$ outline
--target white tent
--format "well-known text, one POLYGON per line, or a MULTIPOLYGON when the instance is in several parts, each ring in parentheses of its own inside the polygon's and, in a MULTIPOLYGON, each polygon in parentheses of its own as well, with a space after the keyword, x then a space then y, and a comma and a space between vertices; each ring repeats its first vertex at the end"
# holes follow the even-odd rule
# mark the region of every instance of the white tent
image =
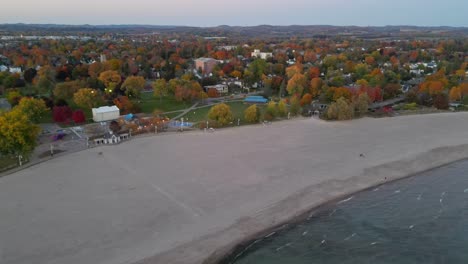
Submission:
POLYGON ((97 108, 93 108, 92 110, 93 116, 93 120, 96 122, 100 122, 114 120, 119 118, 120 114, 119 108, 118 107, 114 105, 115 106, 105 106, 97 108))

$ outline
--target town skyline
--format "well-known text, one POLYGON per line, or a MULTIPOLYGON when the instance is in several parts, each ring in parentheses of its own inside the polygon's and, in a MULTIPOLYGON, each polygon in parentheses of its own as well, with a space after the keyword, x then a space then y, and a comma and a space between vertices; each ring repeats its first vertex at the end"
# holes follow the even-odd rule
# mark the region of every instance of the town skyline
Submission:
POLYGON ((177 0, 165 2, 151 2, 143 0, 135 0, 130 3, 123 1, 99 1, 84 0, 71 11, 68 4, 55 0, 47 0, 39 2, 28 0, 20 2, 13 2, 3 5, 0 11, 0 23, 55 24, 80 25, 88 24, 93 25, 116 25, 121 24, 144 25, 163 25, 209 27, 222 25, 239 26, 274 25, 280 26, 287 25, 324 25, 347 26, 379 26, 394 25, 467 27, 468 23, 465 15, 468 10, 468 3, 455 0, 448 0, 443 2, 418 0, 409 2, 401 0, 390 1, 373 1, 369 0, 349 1, 338 0, 318 1, 292 0, 285 6, 284 2, 262 0, 251 2, 244 0, 237 1, 235 5, 221 4, 212 0, 202 0, 195 3, 182 0, 177 0))

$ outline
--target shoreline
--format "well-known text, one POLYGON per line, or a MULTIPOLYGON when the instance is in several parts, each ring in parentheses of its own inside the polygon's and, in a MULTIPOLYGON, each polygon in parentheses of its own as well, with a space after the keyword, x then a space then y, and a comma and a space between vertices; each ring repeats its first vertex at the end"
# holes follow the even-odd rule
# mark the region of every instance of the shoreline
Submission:
MULTIPOLYGON (((312 202, 309 207, 306 206, 289 213, 287 216, 278 216, 277 206, 282 207, 286 204, 296 204, 307 203, 307 196, 318 188, 323 189, 335 189, 338 187, 325 184, 318 186, 308 186, 301 191, 292 195, 284 200, 278 202, 278 204, 263 211, 256 215, 243 220, 228 228, 206 236, 198 240, 187 243, 169 251, 134 263, 135 264, 144 264, 169 263, 170 260, 178 259, 179 252, 195 251, 200 250, 200 244, 215 244, 219 246, 210 254, 199 258, 182 261, 170 262, 180 264, 227 264, 229 260, 233 260, 236 258, 229 258, 235 253, 247 248, 255 242, 273 235, 278 231, 290 225, 294 225, 303 221, 310 217, 315 211, 323 207, 351 198, 357 194, 389 183, 416 176, 420 174, 464 160, 468 159, 468 144, 461 145, 442 147, 433 149, 425 153, 421 153, 408 160, 399 160, 365 169, 365 175, 353 176, 344 182, 355 180, 359 181, 384 173, 390 173, 386 176, 380 177, 380 180, 367 185, 359 185, 350 187, 342 193, 336 196, 332 195, 317 202, 312 202), (262 229, 252 230, 248 233, 226 243, 219 240, 236 233, 240 230, 247 228, 252 223, 265 220, 265 218, 271 218, 273 222, 268 226, 262 229), (399 168, 409 168, 407 169, 397 169, 399 168), (446 157, 441 160, 440 157, 446 157)), ((191 256, 196 258, 196 253, 191 256)))
MULTIPOLYGON (((335 198, 313 207, 300 215, 296 216, 284 223, 269 228, 260 232, 258 236, 254 237, 250 237, 237 245, 222 257, 216 256, 214 261, 210 259, 214 256, 209 256, 202 264, 223 264, 234 263, 231 261, 236 261, 250 246, 259 242, 264 239, 276 234, 284 229, 301 223, 311 218, 315 212, 327 207, 347 202, 355 196, 379 187, 413 177, 425 177, 420 174, 448 166, 455 163, 466 161, 468 160, 468 156, 447 163, 405 176, 386 181, 386 182, 375 185, 335 198)), ((464 147, 468 148, 468 144, 464 147)))

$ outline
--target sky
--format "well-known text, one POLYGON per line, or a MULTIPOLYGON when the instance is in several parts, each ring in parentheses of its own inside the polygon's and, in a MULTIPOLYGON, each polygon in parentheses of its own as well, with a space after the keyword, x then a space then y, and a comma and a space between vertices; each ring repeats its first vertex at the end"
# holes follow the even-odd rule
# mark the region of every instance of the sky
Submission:
POLYGON ((314 0, 167 0, 78 0, 74 1, 54 0, 5 0, 0 6, 0 23, 79 24, 105 25, 114 24, 180 25, 191 26, 216 26, 220 25, 247 26, 267 24, 272 25, 345 25, 368 26, 403 25, 430 26, 468 26, 468 0, 462 0, 314 0))

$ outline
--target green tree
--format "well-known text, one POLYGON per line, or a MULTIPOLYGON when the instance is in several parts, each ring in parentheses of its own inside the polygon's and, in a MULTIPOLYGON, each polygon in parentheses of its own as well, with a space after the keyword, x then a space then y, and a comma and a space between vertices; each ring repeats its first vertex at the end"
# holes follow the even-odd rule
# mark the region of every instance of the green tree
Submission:
POLYGON ((39 126, 33 124, 25 113, 15 108, 13 110, 6 112, 0 112, 0 153, 4 155, 16 155, 20 154, 26 156, 32 152, 37 143, 37 137, 39 134, 40 130, 39 126))
POLYGON ((141 92, 144 88, 145 84, 146 83, 144 78, 140 76, 129 76, 123 83, 121 87, 121 90, 125 91, 125 94, 129 97, 134 97, 139 98, 141 92))
POLYGON ((27 97, 23 97, 15 108, 20 111, 24 113, 28 117, 31 122, 35 123, 39 123, 40 119, 42 118, 44 114, 48 112, 48 109, 45 103, 42 99, 36 99, 27 97))
POLYGON ((216 105, 211 108, 208 114, 208 118, 217 122, 220 126, 224 126, 227 125, 232 122, 233 118, 232 112, 230 107, 226 104, 222 103, 216 105))
POLYGON ((73 97, 73 101, 80 107, 90 109, 94 107, 96 107, 102 103, 102 99, 98 91, 90 88, 83 88, 81 89, 80 89, 75 93, 73 97))
POLYGON ((76 93, 81 87, 82 89, 82 84, 78 81, 68 81, 70 82, 65 82, 56 84, 54 89, 53 92, 54 96, 58 99, 62 99, 67 100, 72 99, 75 92, 76 93))
POLYGON ((38 72, 37 79, 37 85, 39 89, 44 91, 44 90, 49 92, 52 93, 52 89, 54 88, 55 84, 55 78, 56 72, 52 67, 48 66, 42 66, 38 72))
POLYGON ((251 64, 250 62, 248 69, 249 71, 252 75, 253 81, 256 82, 260 81, 266 70, 267 66, 267 64, 265 60, 261 59, 255 59, 251 64))
POLYGON ((296 96, 292 96, 290 100, 290 111, 291 115, 295 116, 298 115, 301 109, 300 102, 299 98, 296 96))
POLYGON ((354 109, 353 105, 343 98, 341 98, 337 101, 338 111, 338 120, 349 120, 353 118, 354 116, 354 109))
POLYGON ((168 87, 167 83, 165 79, 159 79, 152 83, 154 94, 154 96, 158 96, 160 99, 160 101, 162 101, 162 97, 165 96, 167 96, 168 92, 168 87))
POLYGON ((254 104, 250 106, 244 111, 244 118, 247 122, 251 123, 255 123, 258 122, 260 114, 260 112, 256 104, 254 104))
POLYGON ((364 116, 368 111, 369 103, 370 99, 367 93, 364 93, 360 94, 357 100, 357 102, 356 109, 359 115, 360 116, 364 116))

